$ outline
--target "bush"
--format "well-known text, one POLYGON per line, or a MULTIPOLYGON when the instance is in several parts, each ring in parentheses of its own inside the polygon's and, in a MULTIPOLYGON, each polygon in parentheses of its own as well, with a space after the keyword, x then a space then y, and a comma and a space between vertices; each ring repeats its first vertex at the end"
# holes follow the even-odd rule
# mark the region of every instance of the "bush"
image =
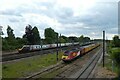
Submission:
POLYGON ((115 60, 116 64, 120 66, 120 48, 113 48, 111 52, 112 52, 112 59, 115 60))
POLYGON ((18 39, 18 38, 14 40, 10 41, 8 40, 10 39, 4 38, 2 40, 2 50, 5 51, 15 50, 22 47, 26 42, 26 40, 24 39, 20 39, 22 38, 18 39))
POLYGON ((120 48, 112 48, 111 50, 111 54, 110 55, 112 59, 113 60, 114 60, 116 67, 117 65, 118 70, 118 74, 120 77, 120 68, 119 70, 120 66, 120 48))

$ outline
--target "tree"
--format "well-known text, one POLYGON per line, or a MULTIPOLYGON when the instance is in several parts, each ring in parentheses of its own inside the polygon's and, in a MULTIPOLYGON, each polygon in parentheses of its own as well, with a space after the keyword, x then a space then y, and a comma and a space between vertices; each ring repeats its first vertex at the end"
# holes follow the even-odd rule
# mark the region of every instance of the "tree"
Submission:
POLYGON ((15 50, 16 48, 17 42, 15 38, 15 35, 13 33, 14 30, 8 25, 7 29, 7 33, 8 37, 3 38, 2 41, 3 46, 2 47, 3 50, 15 50))
POLYGON ((8 39, 11 41, 15 39, 15 37, 13 33, 13 29, 10 29, 12 28, 8 25, 7 31, 8 39))
POLYGON ((90 40, 90 38, 88 37, 84 37, 83 41, 84 39, 84 42, 89 42, 90 40))
MULTIPOLYGON (((5 35, 4 34, 2 30, 2 28, 4 27, 0 26, 0 44, 2 44, 1 41, 2 43, 2 39, 1 35, 5 35)), ((1 45, 0 47, 1 49, 1 45)))
POLYGON ((33 37, 34 40, 33 41, 34 44, 40 44, 40 37, 39 32, 36 26, 32 29, 33 37))
POLYGON ((10 50, 10 47, 6 38, 3 38, 2 41, 2 50, 10 50))
POLYGON ((7 29, 7 33, 8 37, 6 39, 8 45, 13 45, 8 48, 10 49, 15 49, 16 43, 15 35, 13 33, 14 30, 8 25, 7 29))
POLYGON ((115 47, 120 47, 120 41, 119 36, 115 35, 113 38, 113 43, 115 47))
POLYGON ((61 38, 64 39, 67 44, 68 41, 68 37, 62 35, 61 38))
POLYGON ((57 37, 58 33, 56 32, 51 28, 46 28, 44 33, 45 37, 46 43, 55 43, 57 41, 57 37))
POLYGON ((0 26, 0 36, 5 34, 3 32, 2 29, 4 27, 0 26))
POLYGON ((24 38, 17 37, 16 40, 16 48, 20 48, 21 47, 27 43, 27 40, 24 38))
POLYGON ((59 34, 56 32, 54 32, 54 38, 53 39, 56 44, 58 40, 59 43, 59 34))
POLYGON ((61 43, 65 43, 66 42, 65 39, 61 37, 60 40, 61 43))
POLYGON ((82 34, 79 38, 79 42, 82 43, 83 42, 84 36, 82 34))
POLYGON ((23 36, 24 39, 27 39, 27 44, 33 45, 38 44, 40 44, 40 37, 38 29, 35 25, 35 27, 33 29, 31 25, 27 25, 29 26, 26 26, 25 30, 25 34, 23 36))
POLYGON ((68 41, 73 42, 78 42, 78 38, 75 36, 71 36, 67 38, 70 40, 68 41))
POLYGON ((27 25, 29 26, 26 26, 25 31, 26 35, 25 33, 24 38, 26 37, 28 42, 28 44, 34 44, 34 42, 32 30, 32 26, 31 25, 27 25))

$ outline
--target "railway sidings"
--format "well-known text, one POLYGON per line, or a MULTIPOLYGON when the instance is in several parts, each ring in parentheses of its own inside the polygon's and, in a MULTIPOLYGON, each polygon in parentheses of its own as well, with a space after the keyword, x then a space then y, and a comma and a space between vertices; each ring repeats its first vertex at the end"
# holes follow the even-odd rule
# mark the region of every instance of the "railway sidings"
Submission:
MULTIPOLYGON (((59 66, 57 65, 51 68, 46 69, 48 70, 41 71, 33 75, 26 77, 27 79, 25 80, 32 78, 51 78, 58 79, 58 78, 62 80, 63 79, 69 78, 73 78, 77 79, 81 76, 78 76, 81 74, 74 74, 79 72, 76 72, 83 69, 83 68, 87 68, 85 67, 86 63, 90 65, 91 63, 92 65, 92 61, 93 62, 97 59, 94 59, 97 55, 98 57, 97 58, 98 60, 101 55, 100 56, 101 52, 101 47, 102 46, 98 47, 95 49, 89 52, 87 52, 89 53, 85 55, 76 59, 76 60, 70 63, 66 63, 66 64, 61 63, 59 66), (99 56, 98 54, 99 52, 99 56)), ((79 73, 84 73, 80 71, 79 73)))
POLYGON ((31 52, 23 53, 14 53, 10 54, 2 55, 2 62, 10 61, 20 59, 34 56, 46 54, 53 52, 56 52, 57 49, 60 50, 65 50, 71 48, 71 49, 75 47, 78 47, 90 44, 92 43, 87 43, 89 44, 85 44, 79 45, 80 44, 75 45, 67 46, 60 47, 56 48, 58 47, 45 49, 38 51, 31 52))

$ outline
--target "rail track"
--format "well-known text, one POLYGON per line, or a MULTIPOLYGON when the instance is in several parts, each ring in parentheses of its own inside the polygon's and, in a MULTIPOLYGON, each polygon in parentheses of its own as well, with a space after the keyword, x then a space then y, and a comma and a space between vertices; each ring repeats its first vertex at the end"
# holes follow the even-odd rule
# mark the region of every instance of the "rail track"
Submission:
POLYGON ((80 62, 83 63, 81 62, 88 63, 84 65, 88 65, 86 67, 84 66, 80 66, 84 64, 82 64, 79 64, 80 61, 79 60, 72 64, 67 68, 62 71, 57 75, 56 75, 55 79, 60 79, 60 80, 64 79, 62 80, 72 78, 76 80, 79 80, 81 78, 87 78, 88 76, 88 78, 92 76, 89 76, 96 65, 99 58, 101 54, 101 52, 98 52, 101 51, 101 49, 93 56, 94 55, 89 55, 93 52, 95 51, 93 51, 87 55, 88 56, 92 57, 93 58, 90 58, 90 62, 88 58, 87 60, 88 61, 84 60, 80 62), (79 72, 78 71, 82 73, 77 73, 75 72, 79 72), (75 75, 77 74, 78 76, 75 75), (82 71, 79 71, 80 70, 82 71))
POLYGON ((78 80, 80 78, 89 78, 97 63, 99 59, 102 52, 102 50, 96 55, 95 55, 89 63, 87 67, 84 69, 83 70, 77 79, 78 80))
MULTIPOLYGON (((56 76, 55 79, 57 78, 58 79, 58 78, 62 80, 63 79, 67 77, 63 74, 68 73, 70 71, 72 72, 72 71, 75 71, 76 70, 76 68, 79 68, 79 69, 82 68, 82 65, 77 62, 81 61, 78 59, 77 60, 73 61, 73 63, 70 63, 70 64, 64 64, 64 63, 62 63, 58 65, 55 65, 56 66, 50 67, 50 68, 44 70, 27 77, 26 77, 25 80, 28 80, 28 79, 33 79, 33 78, 42 78, 41 76, 47 73, 53 72, 59 70, 61 71, 56 76), (66 68, 65 67, 66 67, 66 68), (65 68, 65 69, 64 68, 65 68)), ((94 56, 96 57, 98 54, 93 55, 95 56, 91 55, 92 52, 94 52, 94 50, 90 52, 89 54, 87 54, 87 56, 92 57, 92 60, 94 56), (93 56, 93 57, 92 56, 93 56)), ((75 79, 77 79, 77 77, 79 78, 79 75, 77 74, 77 76, 72 76, 75 77, 75 79)), ((89 62, 89 65, 92 64, 92 62, 89 62)), ((95 50, 98 50, 99 48, 95 50)), ((82 61, 84 63, 85 61, 82 61)), ((86 62, 87 62, 87 59, 86 62)), ((99 54, 100 55, 100 54, 99 54)), ((95 59, 94 59, 95 60, 95 59)), ((88 67, 87 67, 88 68, 88 67)))
MULTIPOLYGON (((52 52, 52 53, 56 51, 58 49, 54 48, 50 48, 52 49, 47 49, 39 51, 26 53, 17 53, 5 55, 3 56, 2 54, 2 62, 10 61, 19 59, 24 58, 30 57, 33 56, 47 54, 52 52)), ((69 48, 71 48, 76 47, 74 46, 70 46, 66 47, 61 47, 61 49, 59 47, 58 50, 59 50, 63 49, 62 50, 69 48)), ((76 45, 77 48, 79 46, 77 45, 76 45)))
POLYGON ((60 69, 66 66, 66 64, 65 64, 61 62, 61 63, 51 67, 47 69, 45 69, 39 72, 29 76, 25 78, 25 80, 29 80, 34 78, 38 78, 38 76, 44 74, 44 73, 48 73, 48 72, 60 69))
POLYGON ((92 78, 93 74, 91 73, 93 72, 96 65, 97 65, 98 61, 100 58, 102 54, 100 53, 102 53, 102 49, 101 49, 96 53, 98 54, 95 54, 85 66, 79 71, 74 74, 75 75, 70 76, 70 78, 74 78, 74 80, 78 80, 83 78, 88 79, 88 78, 92 78))
MULTIPOLYGON (((56 48, 50 48, 46 49, 38 51, 26 53, 14 53, 10 54, 2 55, 2 61, 0 61, 1 62, 3 62, 15 60, 23 58, 25 58, 38 55, 47 54, 53 52, 54 52, 58 49, 56 48)), ((77 45, 67 46, 59 47, 58 50, 64 50, 70 48, 78 47, 86 45, 87 45, 89 44, 84 44, 82 45, 77 45)))

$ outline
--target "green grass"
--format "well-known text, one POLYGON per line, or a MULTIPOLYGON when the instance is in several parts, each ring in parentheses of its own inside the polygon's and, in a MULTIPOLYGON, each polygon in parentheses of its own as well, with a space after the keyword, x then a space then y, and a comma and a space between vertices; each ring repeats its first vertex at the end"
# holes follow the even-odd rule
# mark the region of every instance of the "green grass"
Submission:
MULTIPOLYGON (((105 68, 106 66, 108 70, 112 71, 112 59, 111 61, 110 57, 106 57, 107 60, 105 62, 105 68), (108 59, 109 59, 109 60, 108 61, 108 59)), ((113 72, 117 73, 117 69, 118 70, 116 66, 115 67, 115 63, 113 63, 113 72)))
POLYGON ((120 48, 116 47, 110 49, 114 52, 117 51, 120 51, 120 48))
MULTIPOLYGON (((107 50, 108 48, 107 52, 110 56, 105 58, 107 59, 105 65, 106 66, 108 70, 112 71, 112 60, 114 60, 119 56, 117 53, 118 56, 117 55, 116 57, 116 52, 120 52, 120 48, 119 47, 115 47, 107 46, 107 50), (109 61, 107 60, 110 59, 109 61)), ((120 70, 118 67, 115 62, 116 61, 114 61, 113 68, 114 66, 113 71, 113 72, 117 73, 118 75, 120 70)))
MULTIPOLYGON (((40 56, 35 56, 31 58, 25 59, 11 63, 3 64, 2 68, 3 72, 2 71, 3 74, 3 76, 2 74, 3 78, 16 78, 26 76, 31 73, 35 72, 46 67, 57 63, 56 58, 56 54, 55 53, 53 54, 48 54, 40 56)), ((58 56, 59 56, 59 62, 63 53, 61 51, 58 56)))

